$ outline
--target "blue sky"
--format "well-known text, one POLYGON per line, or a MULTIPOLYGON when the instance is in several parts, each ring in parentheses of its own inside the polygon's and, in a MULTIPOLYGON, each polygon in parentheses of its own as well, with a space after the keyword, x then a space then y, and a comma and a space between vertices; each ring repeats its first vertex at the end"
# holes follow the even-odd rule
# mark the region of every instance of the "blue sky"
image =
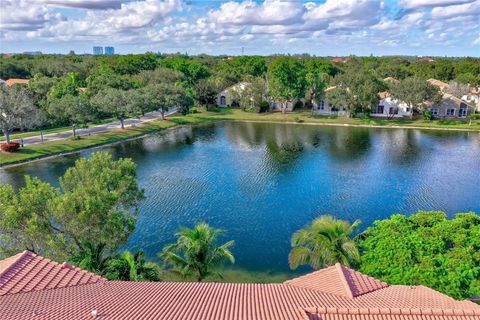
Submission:
POLYGON ((232 1, 156 0, 0 0, 0 52, 41 51, 45 53, 68 53, 71 49, 78 53, 91 53, 93 45, 114 46, 117 53, 170 52, 186 52, 190 54, 240 54, 243 46, 245 54, 308 53, 321 56, 330 55, 423 55, 446 56, 480 56, 480 0, 333 0, 311 1, 292 0, 232 1))

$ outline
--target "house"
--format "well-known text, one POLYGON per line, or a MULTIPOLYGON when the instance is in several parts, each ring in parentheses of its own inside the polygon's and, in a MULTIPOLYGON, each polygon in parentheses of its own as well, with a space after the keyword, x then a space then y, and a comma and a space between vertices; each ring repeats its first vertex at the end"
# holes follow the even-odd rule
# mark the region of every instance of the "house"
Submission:
POLYGON ((466 118, 468 114, 475 113, 475 107, 466 103, 465 101, 450 94, 445 93, 442 97, 442 100, 438 103, 431 106, 430 110, 434 118, 466 118))
POLYGON ((0 85, 6 84, 6 81, 2 79, 0 79, 0 85))
MULTIPOLYGON (((314 115, 329 116, 348 116, 350 112, 349 112, 347 107, 345 105, 341 106, 337 106, 331 103, 326 99, 324 98, 325 99, 321 99, 318 103, 313 101, 313 105, 312 112, 314 115)), ((327 92, 335 89, 337 87, 333 86, 325 89, 325 92, 327 92)))
POLYGON ((14 78, 6 80, 6 85, 10 87, 14 85, 28 85, 29 81, 28 79, 12 79, 14 78))
POLYGON ((24 252, 0 262, 0 316, 2 320, 57 319, 90 319, 97 318, 106 320, 117 319, 208 320, 395 320, 478 320, 480 316, 480 306, 470 301, 458 301, 441 293, 423 286, 391 285, 338 264, 280 283, 255 284, 249 283, 177 282, 140 282, 110 281, 100 278, 93 280, 90 273, 68 266, 67 270, 76 269, 75 274, 62 273, 61 265, 29 252, 24 252))
POLYGON ((479 112, 480 112, 480 88, 472 88, 468 93, 460 98, 468 104, 475 106, 476 111, 479 112))
POLYGON ((427 82, 434 86, 435 86, 439 88, 441 92, 444 92, 449 86, 448 84, 439 80, 435 79, 428 79, 427 82))
POLYGON ((239 105, 238 96, 246 87, 250 85, 250 83, 248 82, 241 82, 236 84, 225 89, 218 94, 217 97, 216 103, 218 107, 238 107, 239 105))
POLYGON ((374 117, 396 118, 403 117, 411 117, 413 114, 413 109, 406 103, 397 99, 393 98, 389 92, 379 92, 379 102, 376 108, 372 109, 371 116, 374 117))

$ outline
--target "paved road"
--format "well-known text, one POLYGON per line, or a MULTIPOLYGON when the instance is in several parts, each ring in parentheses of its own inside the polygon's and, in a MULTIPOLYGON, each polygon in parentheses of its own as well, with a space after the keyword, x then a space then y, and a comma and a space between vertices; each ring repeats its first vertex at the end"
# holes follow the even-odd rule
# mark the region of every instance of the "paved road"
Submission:
MULTIPOLYGON (((114 122, 108 123, 89 127, 84 129, 77 129, 76 134, 80 136, 88 135, 110 131, 114 130, 119 129, 121 125, 119 120, 114 122)), ((125 129, 126 128, 134 126, 151 121, 156 120, 161 118, 161 113, 156 111, 155 112, 151 112, 144 115, 139 118, 134 118, 126 119, 124 122, 125 129)), ((70 129, 69 131, 47 134, 43 135, 43 142, 47 142, 66 139, 70 138, 72 136, 72 132, 70 129)), ((39 136, 35 136, 23 138, 24 145, 30 145, 35 144, 42 143, 42 139, 40 135, 39 136)), ((170 111, 165 113, 165 116, 171 115, 177 112, 177 109, 171 109, 170 111)), ((20 142, 20 139, 14 139, 14 141, 20 142)))

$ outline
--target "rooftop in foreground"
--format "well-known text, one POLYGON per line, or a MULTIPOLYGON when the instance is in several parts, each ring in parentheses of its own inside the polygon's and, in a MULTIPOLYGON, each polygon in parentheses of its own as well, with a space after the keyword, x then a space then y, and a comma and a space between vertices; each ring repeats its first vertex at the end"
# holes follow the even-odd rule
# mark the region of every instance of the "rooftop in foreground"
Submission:
MULTIPOLYGON (((10 290, 6 292, 3 288, 11 286, 10 279, 46 277, 52 282, 61 282, 62 275, 57 272, 50 273, 47 266, 43 273, 41 268, 26 269, 16 265, 18 257, 0 261, 0 292, 4 292, 0 299, 1 319, 87 319, 91 318, 110 319, 242 319, 337 320, 367 320, 371 319, 414 320, 480 320, 480 306, 468 301, 457 301, 431 289, 421 286, 390 285, 338 264, 279 284, 243 284, 221 283, 171 282, 137 282, 107 281, 100 277, 93 281, 76 282, 62 287, 46 286, 42 289, 30 286, 14 292, 10 290), (9 277, 5 277, 4 269, 7 264, 9 277)), ((31 253, 21 253, 36 259, 45 259, 31 253)), ((90 274, 85 271, 72 267, 79 272, 90 274)))

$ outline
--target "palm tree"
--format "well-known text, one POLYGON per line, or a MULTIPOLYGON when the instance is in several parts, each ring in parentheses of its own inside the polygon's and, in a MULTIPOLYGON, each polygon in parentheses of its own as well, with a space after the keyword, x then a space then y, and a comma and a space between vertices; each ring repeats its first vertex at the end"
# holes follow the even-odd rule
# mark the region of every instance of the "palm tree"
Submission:
POLYGON ((301 265, 307 264, 316 269, 333 265, 338 262, 347 266, 351 266, 359 263, 360 259, 359 251, 355 242, 351 236, 352 232, 358 227, 361 221, 357 220, 351 225, 348 221, 338 220, 334 216, 324 215, 314 220, 311 225, 299 230, 293 234, 291 241, 292 249, 289 255, 289 263, 291 268, 294 269, 301 265))
POLYGON ((70 257, 70 261, 79 268, 87 270, 94 273, 101 274, 103 270, 108 259, 106 253, 105 254, 106 245, 102 243, 98 243, 84 242, 81 247, 81 250, 70 257))
POLYGON ((144 252, 141 250, 133 254, 128 251, 126 251, 114 258, 111 258, 107 263, 104 273, 105 277, 111 280, 134 281, 160 281, 160 269, 158 265, 154 263, 145 261, 144 256, 144 252))
POLYGON ((205 223, 199 223, 192 229, 186 228, 177 233, 177 242, 166 246, 159 255, 166 263, 172 266, 174 271, 185 277, 193 277, 198 281, 203 281, 206 277, 214 275, 221 277, 221 274, 215 271, 220 266, 227 260, 234 264, 234 256, 229 249, 234 245, 234 241, 229 241, 218 247, 216 243, 218 236, 222 234, 222 230, 213 228, 205 223))

